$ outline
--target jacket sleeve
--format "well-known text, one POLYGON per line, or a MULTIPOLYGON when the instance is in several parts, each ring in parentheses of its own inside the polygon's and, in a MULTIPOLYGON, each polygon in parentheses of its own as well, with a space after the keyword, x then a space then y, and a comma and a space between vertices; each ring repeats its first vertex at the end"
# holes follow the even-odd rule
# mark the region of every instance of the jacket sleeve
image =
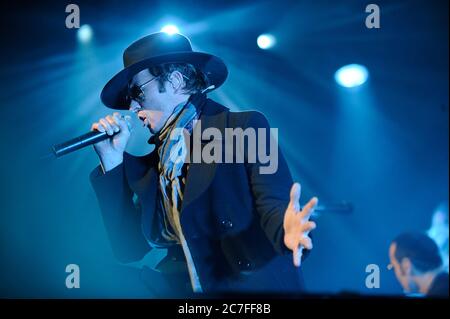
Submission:
POLYGON ((133 193, 130 188, 125 177, 124 167, 123 163, 104 174, 100 166, 96 167, 92 172, 90 176, 91 183, 95 191, 98 200, 106 230, 114 254, 119 261, 125 263, 140 260, 151 249, 142 232, 141 225, 141 212, 134 206, 133 199, 133 193))
MULTIPOLYGON (((260 217, 260 223, 266 235, 273 245, 276 251, 280 254, 287 254, 292 252, 284 245, 284 231, 283 227, 284 215, 290 200, 290 192, 293 182, 291 174, 281 151, 278 145, 278 137, 271 133, 269 123, 263 114, 255 111, 251 111, 245 128, 253 128, 257 131, 256 160, 252 163, 248 161, 248 153, 246 163, 250 184, 254 199, 256 209, 260 217), (260 153, 267 154, 269 159, 262 160, 260 153)), ((302 255, 306 258, 307 252, 302 255)))

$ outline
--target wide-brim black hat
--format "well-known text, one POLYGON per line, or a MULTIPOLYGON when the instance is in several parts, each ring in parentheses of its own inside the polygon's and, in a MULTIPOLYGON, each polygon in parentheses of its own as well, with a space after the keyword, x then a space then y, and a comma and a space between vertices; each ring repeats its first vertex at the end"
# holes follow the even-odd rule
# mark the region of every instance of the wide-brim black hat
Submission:
POLYGON ((204 74, 208 80, 208 85, 211 86, 210 90, 216 89, 223 84, 228 74, 227 67, 221 59, 213 55, 201 52, 194 52, 188 39, 184 36, 180 34, 176 34, 170 35, 164 32, 157 32, 149 35, 140 39, 133 43, 125 50, 123 55, 124 69, 118 73, 106 84, 101 93, 101 101, 108 107, 114 109, 129 109, 129 100, 127 99, 128 83, 139 72, 149 67, 167 63, 187 63, 192 65, 204 74))

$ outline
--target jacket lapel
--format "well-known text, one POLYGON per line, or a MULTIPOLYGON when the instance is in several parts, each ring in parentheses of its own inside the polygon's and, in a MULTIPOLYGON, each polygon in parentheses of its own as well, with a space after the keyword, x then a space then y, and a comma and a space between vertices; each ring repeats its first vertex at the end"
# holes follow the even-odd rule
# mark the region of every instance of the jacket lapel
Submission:
MULTIPOLYGON (((184 195, 181 212, 188 207, 191 203, 197 199, 206 191, 213 180, 215 175, 216 163, 204 163, 202 161, 199 163, 190 163, 188 169, 185 186, 184 195)), ((226 123, 226 119, 229 109, 208 99, 207 100, 199 119, 201 122, 201 130, 202 136, 204 130, 211 127, 218 128, 222 133, 222 137, 226 123)), ((202 150, 204 145, 211 141, 202 139, 201 144, 201 148, 202 150)), ((215 141, 219 143, 223 141, 215 141)), ((195 124, 199 125, 200 123, 195 124)))

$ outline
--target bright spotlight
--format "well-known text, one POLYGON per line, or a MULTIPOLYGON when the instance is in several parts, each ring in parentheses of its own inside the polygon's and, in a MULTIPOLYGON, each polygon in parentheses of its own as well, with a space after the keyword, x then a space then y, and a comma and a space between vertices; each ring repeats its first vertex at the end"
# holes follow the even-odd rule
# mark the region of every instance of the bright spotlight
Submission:
POLYGON ((179 30, 177 26, 173 25, 168 25, 164 26, 161 30, 161 32, 164 32, 170 35, 176 34, 179 33, 179 30))
POLYGON ((337 83, 342 86, 347 88, 356 87, 361 85, 367 81, 369 74, 367 69, 365 66, 357 64, 351 64, 342 67, 336 71, 334 76, 337 83))
POLYGON ((78 29, 77 34, 78 40, 83 43, 85 43, 89 42, 92 38, 93 32, 92 28, 88 25, 87 24, 82 26, 78 29))
POLYGON ((274 46, 276 41, 275 37, 273 35, 269 34, 263 34, 257 37, 257 44, 259 48, 264 49, 268 49, 274 46))

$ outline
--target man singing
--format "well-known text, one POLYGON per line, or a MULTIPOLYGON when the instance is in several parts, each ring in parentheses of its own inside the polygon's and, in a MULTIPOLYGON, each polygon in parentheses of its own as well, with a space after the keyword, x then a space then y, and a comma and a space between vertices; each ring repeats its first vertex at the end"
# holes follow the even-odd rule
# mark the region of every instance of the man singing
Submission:
POLYGON ((124 152, 131 133, 129 121, 117 111, 93 124, 91 129, 107 133, 112 137, 93 146, 101 163, 91 174, 91 181, 97 195, 107 232, 116 257, 123 262, 138 261, 152 249, 166 249, 168 254, 154 269, 143 267, 142 276, 148 286, 157 294, 164 296, 183 296, 190 292, 259 292, 270 293, 299 292, 302 288, 300 269, 303 249, 313 249, 309 233, 317 226, 309 219, 318 201, 314 196, 301 210, 299 202, 300 185, 293 182, 285 160, 276 146, 278 164, 273 172, 263 172, 263 162, 253 154, 244 138, 236 138, 237 149, 243 149, 243 161, 226 162, 218 160, 197 162, 192 159, 211 143, 223 145, 224 141, 201 133, 213 129, 226 137, 226 129, 238 129, 242 131, 269 132, 266 136, 257 134, 256 145, 260 147, 271 143, 269 124, 263 115, 257 111, 234 112, 206 97, 206 92, 219 88, 228 76, 227 67, 221 59, 213 55, 193 51, 187 38, 179 34, 154 33, 131 44, 123 53, 124 68, 107 83, 101 94, 102 102, 111 109, 133 111, 153 135, 148 142, 156 146, 147 156, 136 157, 124 152), (200 150, 194 149, 196 130, 200 130, 200 150))

